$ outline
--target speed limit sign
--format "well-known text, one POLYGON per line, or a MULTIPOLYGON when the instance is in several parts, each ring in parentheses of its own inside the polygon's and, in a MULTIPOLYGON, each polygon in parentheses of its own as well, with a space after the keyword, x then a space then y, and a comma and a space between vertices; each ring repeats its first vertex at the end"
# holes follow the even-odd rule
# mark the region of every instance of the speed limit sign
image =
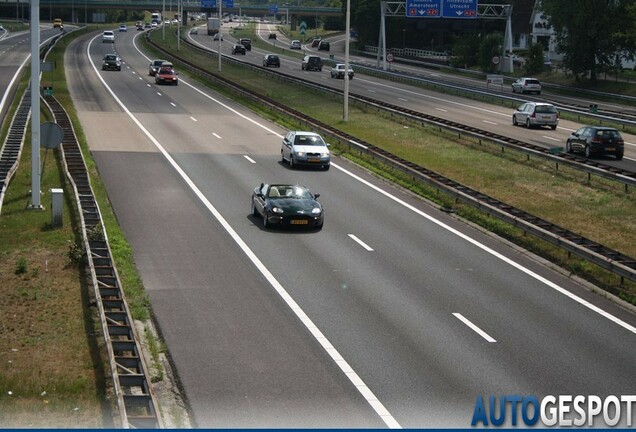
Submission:
POLYGON ((392 53, 388 53, 386 56, 386 58, 388 62, 392 62, 394 59, 394 57, 392 53))

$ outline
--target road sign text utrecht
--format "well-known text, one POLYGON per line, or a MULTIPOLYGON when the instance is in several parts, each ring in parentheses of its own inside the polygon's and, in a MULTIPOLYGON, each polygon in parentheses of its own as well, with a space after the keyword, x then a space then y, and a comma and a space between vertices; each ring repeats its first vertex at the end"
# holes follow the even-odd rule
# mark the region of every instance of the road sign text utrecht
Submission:
POLYGON ((406 0, 406 18, 465 18, 472 19, 477 17, 477 0, 406 0))

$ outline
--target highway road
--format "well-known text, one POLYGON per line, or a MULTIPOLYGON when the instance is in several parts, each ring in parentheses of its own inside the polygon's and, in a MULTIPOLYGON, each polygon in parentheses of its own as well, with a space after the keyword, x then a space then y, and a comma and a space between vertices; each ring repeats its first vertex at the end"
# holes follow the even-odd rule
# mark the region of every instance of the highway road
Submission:
MULTIPOLYGON (((457 120, 477 128, 501 134, 533 144, 545 147, 565 147, 565 143, 570 134, 583 125, 579 122, 561 119, 557 130, 553 131, 548 128, 527 129, 512 125, 512 108, 494 105, 447 94, 443 94, 402 83, 389 81, 358 73, 350 83, 350 92, 380 100, 392 104, 444 119, 457 120)), ((229 27, 222 28, 225 35, 221 51, 229 57, 255 65, 262 65, 262 56, 268 52, 279 52, 281 47, 289 47, 289 41, 282 35, 275 42, 266 38, 273 27, 261 24, 258 37, 264 42, 280 48, 269 51, 255 47, 245 55, 230 56, 231 47, 237 41, 227 33, 229 27)), ((325 66, 321 72, 301 70, 301 60, 281 55, 281 68, 275 71, 309 80, 338 89, 343 90, 343 81, 330 78, 330 67, 325 66)), ((601 157, 603 162, 624 169, 636 170, 636 136, 624 132, 625 146, 625 158, 619 162, 610 157, 601 157)), ((214 51, 218 50, 218 42, 214 42, 201 28, 198 34, 188 34, 188 39, 200 46, 214 51)), ((480 80, 452 77, 460 86, 464 82, 472 87, 483 85, 480 80)), ((328 53, 303 45, 303 52, 326 57, 328 53)), ((408 73, 430 78, 430 73, 420 69, 416 71, 411 69, 408 73)), ((342 53, 338 51, 338 43, 333 43, 331 52, 342 60, 342 53)), ((368 58, 352 57, 352 62, 368 63, 368 58)), ((519 99, 518 106, 526 99, 521 95, 516 95, 519 99)), ((578 100, 583 106, 595 101, 591 100, 584 101, 578 100)), ((632 108, 622 107, 626 113, 632 108)), ((439 78, 440 73, 433 74, 439 78)), ((532 95, 527 99, 535 99, 532 95)), ((614 106, 618 111, 621 107, 614 106)))
MULTIPOLYGON (((280 142, 285 130, 183 76, 179 86, 156 86, 147 73, 149 59, 134 46, 135 32, 118 35, 114 46, 84 36, 71 45, 65 58, 68 82, 92 153, 118 219, 130 241, 156 318, 198 427, 318 427, 377 428, 468 427, 478 395, 530 394, 540 397, 549 394, 634 394, 635 316, 528 254, 439 210, 420 199, 382 182, 344 160, 334 159, 331 171, 293 170, 280 162, 280 142), (261 182, 302 183, 319 193, 326 210, 325 228, 317 232, 265 230, 249 212, 250 191, 261 182), (98 70, 102 56, 113 49, 125 60, 122 72, 98 70)), ((360 90, 378 88, 356 78, 360 90)), ((543 133, 510 127, 518 134, 543 133)), ((460 118, 477 120, 477 113, 460 118)))

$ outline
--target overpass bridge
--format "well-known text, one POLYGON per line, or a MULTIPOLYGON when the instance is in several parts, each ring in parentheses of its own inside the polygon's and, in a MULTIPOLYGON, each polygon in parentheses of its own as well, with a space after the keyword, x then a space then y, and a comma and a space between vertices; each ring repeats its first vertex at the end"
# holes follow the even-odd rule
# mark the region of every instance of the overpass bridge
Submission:
MULTIPOLYGON (((201 8, 202 0, 61 0, 40 0, 40 11, 67 9, 71 16, 71 11, 105 9, 115 9, 161 11, 169 5, 174 12, 180 4, 185 14, 192 12, 215 12, 217 8, 201 8)), ((225 7, 226 0, 224 0, 223 13, 240 14, 246 16, 270 16, 275 15, 282 16, 287 15, 296 17, 301 16, 318 16, 322 17, 329 16, 343 16, 343 9, 334 7, 310 6, 299 5, 300 1, 296 5, 286 4, 277 4, 277 11, 274 15, 271 9, 272 5, 267 4, 263 5, 243 3, 239 0, 233 0, 233 7, 225 7)), ((23 19, 28 18, 30 4, 29 0, 0 0, 0 18, 4 16, 13 18, 21 15, 23 19)), ((45 11, 44 16, 48 16, 45 11)))

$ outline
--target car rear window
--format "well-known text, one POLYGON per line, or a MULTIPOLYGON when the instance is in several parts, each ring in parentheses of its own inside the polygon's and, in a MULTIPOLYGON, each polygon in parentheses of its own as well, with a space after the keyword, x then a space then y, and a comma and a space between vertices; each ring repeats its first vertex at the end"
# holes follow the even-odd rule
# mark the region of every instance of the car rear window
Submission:
POLYGON ((554 106, 546 105, 537 105, 535 109, 535 112, 540 113, 556 113, 557 111, 555 107, 554 106))
POLYGON ((527 81, 526 79, 526 84, 536 85, 540 85, 540 82, 538 80, 534 79, 528 79, 527 81))
POLYGON ((621 137, 620 133, 616 130, 597 130, 596 135, 596 136, 604 138, 619 138, 621 137))

